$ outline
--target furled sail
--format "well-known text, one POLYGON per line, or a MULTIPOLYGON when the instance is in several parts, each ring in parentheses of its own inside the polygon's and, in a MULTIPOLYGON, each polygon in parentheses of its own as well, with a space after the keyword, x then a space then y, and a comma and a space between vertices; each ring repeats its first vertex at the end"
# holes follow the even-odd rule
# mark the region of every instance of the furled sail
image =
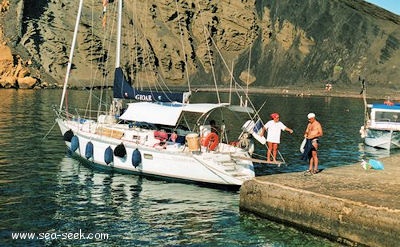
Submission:
POLYGON ((191 92, 175 92, 174 93, 168 92, 162 92, 144 91, 138 90, 131 86, 126 80, 122 70, 119 66, 115 71, 113 93, 114 98, 127 99, 134 99, 138 101, 159 102, 173 102, 188 103, 191 92))

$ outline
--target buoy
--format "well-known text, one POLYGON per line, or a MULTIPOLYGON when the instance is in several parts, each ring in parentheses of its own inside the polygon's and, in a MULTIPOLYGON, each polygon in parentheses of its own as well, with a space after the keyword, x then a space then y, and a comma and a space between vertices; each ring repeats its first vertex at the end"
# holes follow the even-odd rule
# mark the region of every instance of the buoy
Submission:
POLYGON ((73 131, 71 129, 67 131, 66 131, 63 136, 64 141, 71 142, 71 140, 74 135, 73 131))
POLYGON ((121 144, 117 145, 114 150, 114 155, 121 158, 124 158, 126 155, 127 154, 125 146, 124 146, 122 142, 121 144))
POLYGON ((93 148, 94 150, 93 144, 92 142, 88 142, 86 146, 85 152, 85 156, 88 160, 89 159, 93 157, 93 148))
POLYGON ((77 136, 75 135, 74 135, 71 140, 71 144, 70 149, 73 153, 74 152, 79 148, 79 140, 77 136))
POLYGON ((113 151, 111 147, 110 146, 105 150, 104 155, 104 160, 107 165, 111 163, 112 161, 113 163, 113 151))
POLYGON ((217 134, 213 132, 212 132, 208 134, 204 140, 203 145, 204 146, 208 148, 208 149, 212 151, 216 148, 219 143, 219 138, 217 134))
POLYGON ((133 152, 132 157, 132 164, 135 168, 141 164, 142 160, 140 151, 136 148, 133 152))

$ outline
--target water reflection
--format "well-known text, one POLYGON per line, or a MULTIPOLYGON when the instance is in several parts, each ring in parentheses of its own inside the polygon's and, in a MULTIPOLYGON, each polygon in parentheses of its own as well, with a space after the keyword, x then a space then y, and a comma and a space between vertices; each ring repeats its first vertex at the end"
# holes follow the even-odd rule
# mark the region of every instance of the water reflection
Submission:
POLYGON ((81 229, 85 232, 105 232, 110 234, 110 240, 115 245, 152 246, 190 245, 207 246, 223 246, 227 245, 236 246, 261 246, 268 242, 284 246, 291 245, 295 242, 304 243, 304 246, 336 246, 329 241, 307 234, 303 234, 292 228, 273 223, 245 213, 240 214, 238 205, 239 192, 224 191, 184 184, 159 181, 131 175, 103 173, 99 171, 95 171, 76 160, 66 156, 60 163, 58 177, 57 190, 54 196, 58 209, 54 216, 58 223, 54 230, 61 231, 71 231, 71 229, 81 229))
MULTIPOLYGON (((57 127, 53 128, 55 117, 51 107, 59 102, 60 90, 0 90, 0 116, 0 229, 0 242, 6 246, 59 246, 96 245, 100 243, 86 240, 67 242, 58 240, 21 242, 12 241, 11 232, 23 231, 36 232, 76 232, 80 229, 85 232, 102 232, 110 234, 110 241, 101 243, 102 246, 168 246, 186 245, 209 246, 294 246, 334 246, 334 244, 308 234, 243 213, 239 213, 239 192, 224 191, 183 184, 171 183, 134 176, 100 172, 84 165, 65 154, 66 149, 57 127)), ((265 121, 271 112, 279 112, 284 123, 294 129, 294 135, 283 134, 280 149, 287 162, 287 166, 275 167, 257 164, 256 171, 258 175, 305 170, 307 166, 300 158, 299 148, 307 122, 306 114, 314 111, 324 127, 325 136, 321 140, 320 158, 322 167, 330 167, 351 164, 357 162, 362 158, 380 158, 400 152, 373 149, 363 145, 358 131, 363 121, 363 107, 361 99, 351 99, 323 97, 286 97, 254 94, 250 96, 258 108, 267 101, 260 113, 265 121)), ((88 93, 84 91, 71 91, 69 97, 79 99, 88 93)), ((256 151, 260 156, 265 156, 265 148, 257 144, 256 151)), ((198 97, 208 97, 206 93, 198 97)))
POLYGON ((57 218, 70 221, 58 226, 62 229, 70 229, 75 225, 77 226, 90 219, 91 224, 86 226, 86 231, 98 230, 99 226, 114 236, 120 236, 124 239, 133 241, 137 243, 154 245, 155 236, 163 236, 164 241, 175 239, 178 232, 188 237, 194 236, 206 239, 211 237, 215 234, 214 227, 216 222, 223 221, 225 217, 236 215, 238 211, 238 192, 223 191, 203 188, 193 185, 186 185, 149 180, 139 176, 105 173, 94 171, 68 156, 61 161, 58 182, 59 189, 55 196, 59 209, 57 213, 57 218))

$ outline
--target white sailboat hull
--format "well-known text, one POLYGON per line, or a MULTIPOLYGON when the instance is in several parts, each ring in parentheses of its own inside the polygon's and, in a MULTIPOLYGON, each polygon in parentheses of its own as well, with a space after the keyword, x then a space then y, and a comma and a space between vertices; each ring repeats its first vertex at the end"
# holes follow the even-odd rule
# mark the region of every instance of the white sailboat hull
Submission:
MULTIPOLYGON (((166 88, 166 83, 161 80, 154 81, 149 79, 156 85, 148 90, 137 90, 125 76, 120 64, 120 55, 122 40, 122 0, 115 1, 117 10, 116 46, 113 88, 113 101, 106 108, 103 101, 106 97, 102 93, 97 110, 98 116, 96 121, 73 116, 76 112, 78 116, 86 116, 78 109, 72 114, 67 110, 72 108, 68 103, 66 93, 71 72, 74 49, 78 38, 78 31, 83 8, 83 0, 80 0, 71 48, 59 110, 57 112, 57 121, 67 146, 74 155, 78 156, 92 164, 107 169, 130 172, 138 174, 176 179, 209 184, 240 186, 245 181, 255 177, 254 168, 250 154, 249 135, 240 135, 238 142, 248 144, 246 147, 226 144, 228 131, 223 123, 219 132, 211 126, 211 114, 220 113, 226 109, 230 111, 229 106, 236 111, 245 110, 249 114, 247 106, 234 107, 227 103, 209 103, 209 102, 190 104, 189 99, 191 92, 173 92, 166 88), (200 145, 200 138, 202 143, 204 147, 200 145), (209 126, 205 128, 209 120, 209 126), (120 120, 121 124, 115 122, 120 120)), ((101 76, 101 78, 90 78, 91 81, 110 81, 105 77, 109 68, 105 65, 103 73, 91 73, 92 76, 101 76)), ((132 45, 138 49, 143 49, 149 46, 147 40, 140 42, 136 40, 132 45)), ((138 68, 131 71, 140 71, 148 66, 138 63, 138 68)), ((148 79, 135 75, 134 79, 139 79, 146 83, 148 79)), ((221 113, 219 120, 226 121, 221 113)), ((104 32, 104 35, 113 33, 104 32)))
MULTIPOLYGON (((185 144, 170 143, 160 146, 158 140, 154 139, 153 130, 133 129, 121 124, 100 124, 93 121, 77 121, 58 118, 57 121, 63 135, 70 129, 79 141, 79 147, 73 153, 92 163, 105 168, 135 173, 141 175, 145 175, 169 178, 194 182, 221 185, 228 185, 239 186, 245 181, 251 179, 255 176, 253 164, 249 159, 249 155, 245 150, 226 144, 220 143, 215 151, 206 151, 204 147, 197 151, 191 151, 185 144), (126 150, 126 156, 120 158, 114 154, 113 161, 107 164, 105 160, 105 152, 109 146, 113 151, 121 142, 126 150), (93 154, 90 158, 86 157, 85 149, 90 141, 93 145, 93 154), (134 165, 133 154, 136 148, 139 152, 141 160, 139 164, 134 165), (106 135, 98 133, 101 128, 115 129, 116 131, 110 134, 110 132, 106 135), (121 129, 116 130, 117 127, 121 129)), ((71 149, 71 141, 66 141, 67 148, 71 149)))

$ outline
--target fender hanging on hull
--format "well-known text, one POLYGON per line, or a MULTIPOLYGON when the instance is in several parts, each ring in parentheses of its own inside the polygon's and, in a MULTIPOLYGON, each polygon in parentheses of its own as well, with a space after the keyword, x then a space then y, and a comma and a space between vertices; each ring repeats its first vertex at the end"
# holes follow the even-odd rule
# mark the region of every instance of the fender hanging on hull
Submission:
POLYGON ((79 139, 78 137, 74 135, 71 139, 71 144, 70 149, 73 153, 74 152, 79 148, 79 139))
POLYGON ((94 149, 93 144, 92 142, 88 142, 86 146, 85 152, 85 156, 88 160, 89 159, 93 157, 93 152, 94 154, 93 149, 94 149))
POLYGON ((74 135, 73 131, 71 129, 67 131, 66 131, 63 136, 64 141, 71 142, 71 140, 74 135))
POLYGON ((114 155, 121 158, 124 158, 126 155, 127 154, 126 149, 123 143, 122 143, 118 145, 117 145, 114 150, 114 155))
POLYGON ((110 146, 105 150, 104 155, 104 160, 107 165, 109 165, 112 161, 113 163, 113 151, 111 147, 110 146))
POLYGON ((132 164, 135 168, 141 164, 142 160, 140 151, 136 148, 133 152, 132 157, 132 164))

